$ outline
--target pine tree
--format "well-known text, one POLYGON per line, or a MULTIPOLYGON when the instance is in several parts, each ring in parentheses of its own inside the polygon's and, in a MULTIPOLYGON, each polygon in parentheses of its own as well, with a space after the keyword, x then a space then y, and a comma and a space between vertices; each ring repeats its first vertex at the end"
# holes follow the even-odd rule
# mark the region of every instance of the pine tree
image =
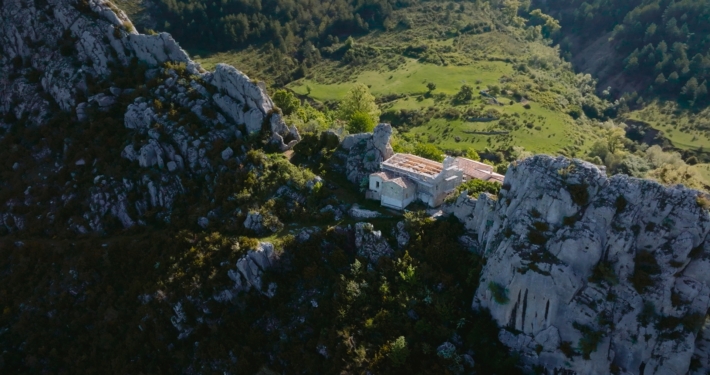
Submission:
POLYGON ((695 99, 694 101, 696 105, 700 105, 706 103, 708 95, 707 81, 703 81, 697 89, 695 93, 695 99))
POLYGON ((662 86, 667 82, 666 78, 663 73, 660 73, 655 80, 655 84, 658 86, 662 86))
POLYGON ((695 99, 697 88, 698 90, 698 83, 696 78, 692 76, 686 83, 681 90, 681 96, 685 98, 687 100, 691 101, 695 99))

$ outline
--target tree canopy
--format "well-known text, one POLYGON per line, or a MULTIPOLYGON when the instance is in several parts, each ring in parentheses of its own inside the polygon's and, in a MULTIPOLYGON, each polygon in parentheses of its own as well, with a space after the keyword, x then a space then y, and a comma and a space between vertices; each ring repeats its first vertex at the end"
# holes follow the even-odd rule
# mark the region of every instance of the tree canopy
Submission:
POLYGON ((366 114, 374 124, 378 123, 381 112, 375 101, 374 97, 370 92, 368 87, 362 83, 358 83, 350 90, 339 106, 339 117, 343 120, 350 121, 357 113, 366 114))

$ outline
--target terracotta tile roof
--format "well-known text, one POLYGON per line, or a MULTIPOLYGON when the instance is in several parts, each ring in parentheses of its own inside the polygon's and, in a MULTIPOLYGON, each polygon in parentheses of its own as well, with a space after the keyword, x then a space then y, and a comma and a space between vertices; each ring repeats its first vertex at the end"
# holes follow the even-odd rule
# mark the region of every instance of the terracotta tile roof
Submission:
POLYGON ((500 174, 494 173, 493 172, 489 181, 492 181, 497 182, 503 184, 505 176, 500 174))
POLYGON ((493 172, 494 168, 492 166, 479 162, 464 158, 458 158, 454 159, 454 165, 463 170, 464 175, 470 178, 480 179, 486 181, 492 181, 502 183, 504 179, 503 175, 493 172))
POLYGON ((494 169, 494 167, 480 162, 465 158, 457 157, 454 161, 454 165, 462 169, 465 174, 469 174, 475 170, 482 171, 492 172, 494 169))
POLYGON ((391 172, 385 171, 381 171, 379 172, 373 173, 370 175, 378 176, 382 178, 384 182, 390 180, 395 177, 391 172))
POLYGON ((394 183, 405 189, 410 188, 412 188, 416 186, 413 182, 406 178, 399 177, 388 181, 388 182, 394 183))

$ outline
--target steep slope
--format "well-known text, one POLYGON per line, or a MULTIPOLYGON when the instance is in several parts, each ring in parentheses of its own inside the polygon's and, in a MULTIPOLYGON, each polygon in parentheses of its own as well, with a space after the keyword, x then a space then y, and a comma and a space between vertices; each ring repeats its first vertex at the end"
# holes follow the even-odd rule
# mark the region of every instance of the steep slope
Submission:
MULTIPOLYGON (((50 234, 69 229, 78 233, 101 232, 143 224, 149 219, 157 223, 170 222, 181 196, 211 195, 221 176, 243 163, 246 152, 253 147, 269 147, 279 150, 290 149, 300 138, 296 129, 285 124, 262 84, 253 81, 231 66, 219 65, 214 72, 206 72, 193 62, 168 34, 139 35, 125 14, 106 0, 51 0, 47 1, 4 1, 0 10, 3 19, 0 25, 0 113, 2 176, 0 180, 0 227, 5 233, 30 229, 50 234)), ((215 204, 207 196, 201 203, 215 204)))
POLYGON ((504 327, 499 336, 506 345, 523 353, 526 363, 545 367, 548 373, 566 371, 578 374, 667 374, 700 373, 709 367, 704 323, 710 303, 709 248, 710 217, 706 198, 683 186, 665 187, 654 182, 619 175, 609 178, 593 165, 575 160, 538 156, 513 165, 508 171, 503 189, 497 200, 483 195, 477 202, 462 195, 454 206, 455 214, 478 234, 478 247, 487 259, 472 307, 490 309, 495 320, 504 327))

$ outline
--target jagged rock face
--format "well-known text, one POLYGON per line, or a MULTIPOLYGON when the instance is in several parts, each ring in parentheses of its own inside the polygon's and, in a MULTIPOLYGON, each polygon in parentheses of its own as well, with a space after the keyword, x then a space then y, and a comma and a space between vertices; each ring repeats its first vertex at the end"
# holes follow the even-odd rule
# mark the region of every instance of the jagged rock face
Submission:
POLYGON ((373 133, 366 133, 350 135, 344 138, 338 150, 336 151, 335 156, 342 159, 344 165, 343 169, 349 181, 357 184, 361 184, 366 181, 370 174, 380 170, 380 163, 390 158, 394 153, 392 148, 389 143, 392 133, 391 125, 382 123, 376 126, 373 133))
POLYGON ((710 215, 698 202, 698 192, 681 186, 665 187, 655 182, 620 176, 609 178, 593 165, 575 160, 537 156, 510 167, 498 199, 484 194, 477 200, 461 196, 452 210, 477 236, 478 247, 488 259, 472 304, 474 308, 488 308, 498 323, 506 328, 499 333, 502 341, 522 354, 527 364, 543 366, 548 373, 605 374, 612 372, 623 374, 670 374, 703 373, 709 368, 707 338, 703 325, 710 303, 710 249, 706 238, 710 229, 710 215))
MULTIPOLYGON (((262 285, 262 275, 269 269, 275 266, 279 259, 273 245, 267 242, 260 242, 256 248, 249 251, 236 262, 235 268, 227 271, 227 275, 233 283, 229 288, 216 291, 212 297, 215 301, 223 303, 234 302, 239 295, 253 289, 270 298, 274 296, 278 286, 274 283, 262 285)), ((188 297, 186 301, 178 301, 172 306, 175 315, 171 317, 171 322, 178 331, 178 339, 185 339, 193 332, 194 328, 187 324, 187 319, 183 310, 183 304, 189 304, 200 307, 199 311, 206 314, 210 311, 206 307, 208 301, 188 297)), ((205 317, 198 317, 198 321, 205 317)))
MULTIPOLYGON (((297 130, 286 125, 266 93, 264 85, 255 82, 232 66, 219 64, 214 73, 205 71, 186 54, 168 34, 148 35, 138 34, 125 14, 106 0, 50 0, 39 2, 7 0, 0 7, 0 117, 0 128, 42 126, 60 111, 69 113, 79 122, 104 113, 121 113, 127 136, 120 151, 111 157, 125 159, 135 163, 137 173, 127 175, 110 175, 96 169, 93 186, 75 186, 74 190, 56 197, 55 201, 79 200, 90 209, 74 217, 68 226, 77 232, 102 231, 108 218, 116 219, 125 227, 143 223, 145 212, 161 210, 157 217, 167 222, 178 198, 185 193, 184 178, 215 181, 204 176, 219 173, 221 164, 240 157, 244 150, 217 151, 218 159, 207 156, 216 142, 230 142, 247 134, 270 131, 271 142, 277 149, 287 150, 300 140, 297 130), (123 67, 145 72, 140 84, 133 86, 109 81, 120 78, 123 67), (111 87, 96 93, 93 87, 111 87)), ((46 149, 41 156, 57 167, 50 173, 59 173, 65 164, 76 162, 63 159, 66 149, 46 149)), ((20 230, 21 218, 4 220, 3 224, 11 231, 20 230)), ((14 217, 10 202, 0 202, 0 216, 14 217)), ((86 160, 86 164, 96 165, 96 160, 86 160)))

